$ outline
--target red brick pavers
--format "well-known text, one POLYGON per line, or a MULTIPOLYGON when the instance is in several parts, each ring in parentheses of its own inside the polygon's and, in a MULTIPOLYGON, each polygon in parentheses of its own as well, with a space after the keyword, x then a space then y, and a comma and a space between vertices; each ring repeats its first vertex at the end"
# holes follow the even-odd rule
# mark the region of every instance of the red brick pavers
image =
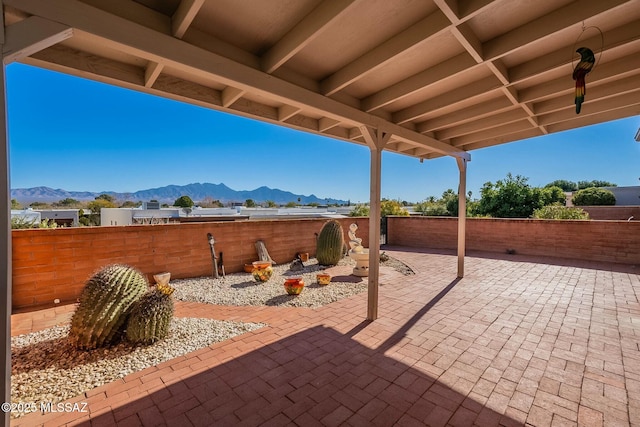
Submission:
POLYGON ((465 279, 455 280, 456 262, 453 254, 415 251, 404 248, 386 248, 387 253, 408 263, 418 274, 407 277, 387 272, 381 279, 378 320, 366 322, 366 293, 317 309, 262 307, 219 307, 193 303, 177 305, 177 315, 264 322, 269 326, 128 376, 121 380, 95 389, 71 401, 88 403, 89 413, 31 414, 14 425, 248 425, 381 425, 443 425, 457 426, 526 425, 640 425, 640 276, 634 267, 493 254, 473 254, 467 258, 465 279))

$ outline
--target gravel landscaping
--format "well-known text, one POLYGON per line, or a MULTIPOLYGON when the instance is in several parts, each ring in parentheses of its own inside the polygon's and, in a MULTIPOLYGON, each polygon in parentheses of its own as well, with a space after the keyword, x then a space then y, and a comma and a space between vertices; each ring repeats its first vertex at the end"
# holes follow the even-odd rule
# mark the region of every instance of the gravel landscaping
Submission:
POLYGON ((57 403, 79 395, 91 389, 116 380, 134 372, 141 370, 201 348, 265 326, 261 324, 236 322, 191 318, 173 318, 168 338, 149 346, 133 346, 125 342, 108 348, 101 348, 89 351, 78 350, 69 343, 67 337, 70 326, 59 326, 11 338, 12 354, 12 402, 22 410, 11 413, 13 418, 22 416, 34 409, 38 411, 41 403, 57 403))
MULTIPOLYGON (((209 277, 175 280, 171 281, 171 285, 176 289, 174 296, 177 300, 199 302, 219 305, 250 306, 273 306, 306 307, 316 308, 359 293, 365 291, 367 287, 367 281, 353 276, 343 276, 334 278, 329 285, 323 286, 316 283, 316 274, 325 271, 323 266, 318 265, 314 258, 304 263, 304 268, 300 270, 290 270, 290 264, 273 265, 273 275, 267 282, 261 283, 255 281, 251 273, 239 273, 229 274, 224 278, 214 279, 209 277), (287 294, 284 288, 284 282, 287 277, 302 277, 305 283, 305 287, 300 295, 293 296, 287 294)), ((355 264, 349 259, 345 258, 340 261, 339 265, 348 265, 355 264)))
MULTIPOLYGON (((12 338, 12 402, 22 410, 11 413, 14 419, 34 410, 39 410, 41 403, 50 402, 54 404, 79 395, 91 389, 116 380, 132 373, 210 345, 265 326, 264 324, 236 322, 194 318, 173 318, 168 338, 149 346, 133 346, 125 342, 111 347, 88 351, 78 350, 67 341, 69 326, 58 326, 12 338)), ((273 266, 273 276, 265 283, 257 283, 250 273, 235 273, 219 279, 204 278, 173 280, 169 283, 177 290, 173 294, 176 300, 191 301, 222 305, 241 305, 307 307, 315 308, 367 290, 367 279, 346 274, 334 277, 329 285, 321 286, 316 282, 316 273, 326 271, 315 259, 309 259, 301 270, 292 271, 289 264, 273 266), (304 277, 305 287, 299 296, 286 295, 283 284, 286 277, 304 277)), ((380 264, 395 268, 404 274, 413 274, 410 268, 395 259, 391 258, 380 264)), ((340 260, 339 266, 351 266, 356 265, 350 258, 340 260)))

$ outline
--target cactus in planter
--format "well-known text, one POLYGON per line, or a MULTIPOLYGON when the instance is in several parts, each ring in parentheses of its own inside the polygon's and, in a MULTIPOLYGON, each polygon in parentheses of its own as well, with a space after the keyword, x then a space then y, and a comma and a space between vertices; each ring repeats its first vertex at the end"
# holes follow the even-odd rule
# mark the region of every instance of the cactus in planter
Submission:
POLYGON ((317 239, 317 244, 316 257, 320 265, 336 265, 342 257, 344 244, 344 236, 341 224, 336 220, 331 220, 325 223, 317 239))
POLYGON ((80 297, 80 302, 72 318, 69 339, 77 347, 83 349, 91 349, 112 344, 123 331, 126 319, 134 304, 148 289, 148 282, 145 276, 137 270, 131 267, 123 265, 109 265, 96 272, 87 282, 80 297))
POLYGON ((174 304, 171 295, 174 289, 168 285, 158 285, 140 298, 134 307, 127 321, 126 336, 127 340, 134 344, 139 344, 148 345, 166 337, 168 334, 170 323, 173 316, 174 304))

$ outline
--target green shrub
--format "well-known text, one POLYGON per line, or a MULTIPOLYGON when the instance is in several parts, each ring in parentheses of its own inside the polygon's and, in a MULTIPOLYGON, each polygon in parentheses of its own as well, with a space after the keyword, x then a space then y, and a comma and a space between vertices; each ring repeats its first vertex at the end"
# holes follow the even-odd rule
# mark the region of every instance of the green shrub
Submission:
POLYGON ((370 212, 370 210, 369 206, 363 204, 359 204, 355 206, 355 208, 350 212, 349 216, 352 217, 368 217, 370 212))
POLYGON ((403 206, 401 202, 396 200, 381 200, 381 217, 394 216, 409 216, 408 212, 403 206))
POLYGON ((193 201, 189 196, 185 195, 183 195, 175 200, 173 206, 186 208, 190 208, 194 206, 194 202, 193 201))
POLYGON ((421 213, 425 216, 450 216, 449 212, 445 204, 441 202, 431 201, 424 201, 417 204, 416 203, 415 210, 421 213))
POLYGON ((567 207, 557 204, 552 205, 548 205, 538 209, 534 210, 533 217, 539 219, 571 219, 580 220, 589 219, 589 214, 582 209, 575 207, 567 207))
POLYGON ((555 186, 548 186, 537 190, 540 191, 541 202, 544 206, 548 205, 559 204, 564 205, 566 201, 566 196, 562 188, 555 186))
POLYGON ((573 196, 572 200, 574 205, 579 206, 613 205, 616 203, 615 195, 611 191, 600 188, 591 187, 577 191, 573 196))

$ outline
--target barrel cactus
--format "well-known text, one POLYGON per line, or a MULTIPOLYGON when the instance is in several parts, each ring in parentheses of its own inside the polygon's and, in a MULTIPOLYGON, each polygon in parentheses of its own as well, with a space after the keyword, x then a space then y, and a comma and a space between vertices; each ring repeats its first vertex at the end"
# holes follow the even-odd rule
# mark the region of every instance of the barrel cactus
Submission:
POLYGON ((168 285, 158 285, 139 299, 132 311, 127 321, 126 336, 127 340, 134 344, 139 344, 148 345, 166 337, 168 335, 170 323, 173 316, 174 304, 171 295, 175 290, 168 285))
POLYGON ((72 318, 69 336, 71 342, 77 347, 83 349, 91 349, 113 344, 123 331, 126 319, 129 313, 138 299, 147 292, 149 286, 146 277, 136 269, 128 266, 115 264, 104 267, 94 274, 87 282, 80 296, 80 302, 72 318))
POLYGON ((324 265, 336 265, 343 255, 344 241, 344 236, 341 224, 336 220, 331 220, 325 223, 317 239, 317 246, 316 257, 319 264, 324 265))

